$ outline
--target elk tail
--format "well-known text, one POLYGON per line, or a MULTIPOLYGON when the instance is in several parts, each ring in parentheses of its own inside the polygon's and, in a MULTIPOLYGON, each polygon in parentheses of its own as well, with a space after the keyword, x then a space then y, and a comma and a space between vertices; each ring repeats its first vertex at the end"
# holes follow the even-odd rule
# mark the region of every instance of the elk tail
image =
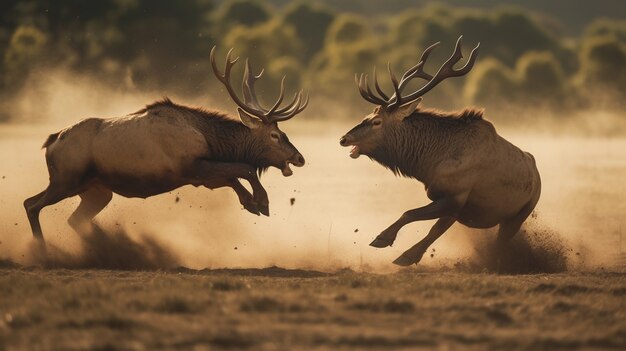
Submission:
POLYGON ((46 148, 56 141, 58 138, 60 134, 60 132, 56 132, 58 133, 50 134, 42 146, 42 150, 44 148, 46 148))

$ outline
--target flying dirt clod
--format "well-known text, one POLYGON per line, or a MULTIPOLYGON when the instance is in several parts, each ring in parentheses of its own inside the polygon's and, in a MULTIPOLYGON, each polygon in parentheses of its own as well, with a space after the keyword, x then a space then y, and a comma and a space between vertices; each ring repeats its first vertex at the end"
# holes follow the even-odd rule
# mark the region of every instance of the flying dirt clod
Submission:
POLYGON ((406 266, 419 262, 429 246, 457 221, 471 228, 488 228, 499 225, 497 241, 498 247, 509 241, 519 230, 522 224, 531 213, 539 200, 541 189, 540 177, 533 155, 521 150, 497 134, 493 125, 484 119, 482 110, 468 109, 457 112, 445 112, 418 108, 422 96, 447 78, 463 76, 471 70, 477 57, 479 44, 472 50, 466 64, 461 68, 455 70, 454 65, 462 59, 460 36, 452 55, 433 76, 423 70, 427 58, 438 43, 432 45, 425 50, 419 62, 405 73, 399 82, 389 66, 389 72, 394 91, 389 97, 379 86, 375 70, 373 77, 376 94, 371 90, 365 74, 355 79, 362 97, 377 106, 372 113, 340 139, 341 146, 352 146, 350 156, 357 159, 362 153, 391 170, 394 174, 413 178, 425 184, 427 195, 433 202, 425 206, 407 211, 394 223, 382 232, 370 245, 380 248, 392 245, 400 229, 407 224, 417 221, 438 219, 425 238, 398 257, 393 263, 406 266), (414 78, 424 79, 428 82, 415 92, 402 97, 402 92, 414 78))

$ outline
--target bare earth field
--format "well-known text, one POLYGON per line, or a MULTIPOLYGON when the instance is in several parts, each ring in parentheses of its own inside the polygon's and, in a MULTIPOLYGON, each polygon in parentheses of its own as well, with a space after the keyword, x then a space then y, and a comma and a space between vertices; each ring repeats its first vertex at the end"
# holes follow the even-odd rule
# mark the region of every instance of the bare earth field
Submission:
POLYGON ((626 349, 626 273, 581 273, 504 276, 485 274, 437 273, 419 273, 413 270, 381 275, 343 271, 333 274, 275 268, 255 270, 191 270, 140 272, 93 270, 52 270, 3 268, 0 272, 0 312, 0 350, 153 350, 164 349, 209 350, 225 349, 280 350, 314 349, 318 350, 363 349, 373 350, 432 349, 626 349))

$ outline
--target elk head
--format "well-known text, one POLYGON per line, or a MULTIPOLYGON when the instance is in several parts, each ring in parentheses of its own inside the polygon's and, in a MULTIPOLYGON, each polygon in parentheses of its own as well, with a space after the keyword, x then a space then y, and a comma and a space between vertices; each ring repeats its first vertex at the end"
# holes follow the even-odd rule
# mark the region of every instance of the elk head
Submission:
POLYGON ((246 60, 242 86, 243 102, 232 87, 230 80, 230 73, 234 64, 238 61, 239 57, 231 60, 232 49, 228 50, 223 75, 219 70, 215 62, 215 45, 210 52, 210 59, 214 74, 225 87, 232 99, 238 106, 237 110, 241 121, 255 136, 265 146, 262 151, 262 156, 269 165, 280 169, 285 177, 292 175, 290 164, 301 168, 305 163, 304 158, 296 148, 289 140, 286 134, 278 128, 278 122, 285 121, 290 119, 304 110, 308 104, 308 96, 304 95, 302 90, 296 93, 292 101, 286 105, 281 107, 285 91, 284 86, 285 76, 282 78, 280 92, 278 99, 269 109, 262 107, 258 100, 254 87, 255 82, 262 76, 263 70, 257 75, 251 73, 250 62, 246 60))
POLYGON ((372 113, 340 139, 340 146, 353 146, 349 156, 357 159, 361 154, 370 155, 382 142, 385 136, 384 131, 390 129, 415 112, 424 95, 441 82, 447 78, 463 76, 471 70, 478 54, 479 44, 472 50, 466 64, 462 68, 454 69, 454 65, 458 63, 462 58, 461 46, 462 36, 457 40, 454 52, 446 62, 442 65, 434 76, 427 73, 423 70, 426 61, 431 52, 440 42, 433 44, 424 51, 418 63, 404 73, 399 82, 388 64, 388 69, 394 92, 391 96, 387 95, 378 84, 375 67, 373 73, 374 87, 377 94, 372 91, 369 85, 367 75, 362 74, 355 76, 355 80, 362 97, 377 106, 372 113), (410 81, 415 78, 422 78, 428 82, 415 92, 402 96, 403 91, 410 81))

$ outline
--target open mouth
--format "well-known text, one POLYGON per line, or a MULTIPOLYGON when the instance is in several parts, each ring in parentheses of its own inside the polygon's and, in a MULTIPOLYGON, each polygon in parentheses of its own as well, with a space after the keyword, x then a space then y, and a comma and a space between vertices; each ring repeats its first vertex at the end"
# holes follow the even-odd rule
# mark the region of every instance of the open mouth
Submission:
POLYGON ((284 165, 282 169, 281 169, 283 176, 288 177, 292 175, 293 173, 293 172, 290 167, 290 163, 288 160, 284 165))
POLYGON ((351 150, 350 151, 350 157, 354 159, 358 158, 360 155, 360 149, 358 145, 353 145, 351 150))

